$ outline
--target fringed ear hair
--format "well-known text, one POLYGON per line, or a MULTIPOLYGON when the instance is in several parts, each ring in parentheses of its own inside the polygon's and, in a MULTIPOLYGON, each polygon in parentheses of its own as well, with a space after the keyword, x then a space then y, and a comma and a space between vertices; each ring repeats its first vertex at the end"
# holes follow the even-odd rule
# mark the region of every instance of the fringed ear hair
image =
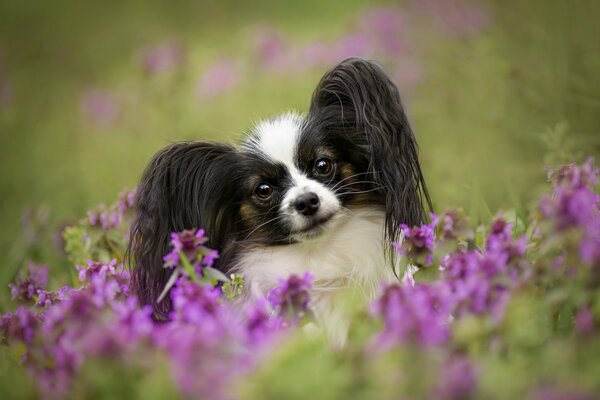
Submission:
POLYGON ((182 142, 171 145, 155 155, 144 173, 137 190, 136 210, 137 216, 132 226, 129 247, 127 251, 128 264, 132 267, 132 284, 141 304, 151 304, 154 308, 154 316, 158 319, 165 319, 171 308, 170 299, 168 295, 158 304, 157 299, 167 282, 171 272, 163 267, 163 256, 169 252, 170 233, 195 228, 204 228, 208 234, 210 247, 218 249, 223 245, 235 220, 235 211, 226 208, 233 197, 231 181, 235 175, 229 173, 234 165, 235 150, 230 146, 205 142, 182 142))
POLYGON ((399 224, 404 223, 410 226, 424 224, 427 218, 424 201, 431 210, 431 202, 421 170, 418 158, 418 147, 403 107, 397 87, 375 63, 356 58, 351 58, 342 62, 324 75, 314 92, 309 114, 309 120, 327 135, 334 134, 345 137, 358 147, 369 157, 367 171, 379 187, 385 200, 386 214, 386 233, 388 241, 397 240, 400 232, 399 224))

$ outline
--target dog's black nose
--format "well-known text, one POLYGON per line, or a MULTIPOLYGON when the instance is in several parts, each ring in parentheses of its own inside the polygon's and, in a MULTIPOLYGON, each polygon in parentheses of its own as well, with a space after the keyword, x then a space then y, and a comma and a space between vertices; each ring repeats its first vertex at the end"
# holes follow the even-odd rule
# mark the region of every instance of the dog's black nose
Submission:
POLYGON ((303 215, 308 216, 314 215, 317 211, 319 207, 320 203, 319 198, 314 192, 308 192, 310 193, 305 193, 297 197, 294 202, 294 206, 297 211, 303 215))

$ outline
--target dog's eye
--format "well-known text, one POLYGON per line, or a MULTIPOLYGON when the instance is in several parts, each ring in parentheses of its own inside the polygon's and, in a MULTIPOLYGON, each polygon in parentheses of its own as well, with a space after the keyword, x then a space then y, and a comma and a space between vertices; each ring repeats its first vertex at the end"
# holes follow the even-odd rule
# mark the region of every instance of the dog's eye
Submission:
POLYGON ((314 168, 315 173, 319 175, 327 175, 331 172, 333 168, 333 164, 331 160, 326 158, 320 158, 315 161, 314 168))
POLYGON ((266 199, 270 197, 272 195, 273 191, 273 190, 272 186, 266 183, 262 183, 257 186, 255 190, 255 194, 260 198, 262 199, 266 199))

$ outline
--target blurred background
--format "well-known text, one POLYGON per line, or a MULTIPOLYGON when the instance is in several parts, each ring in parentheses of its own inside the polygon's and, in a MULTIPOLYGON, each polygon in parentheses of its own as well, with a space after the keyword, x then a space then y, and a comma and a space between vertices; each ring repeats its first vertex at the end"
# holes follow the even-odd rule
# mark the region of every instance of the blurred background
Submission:
POLYGON ((544 187, 546 166, 581 160, 600 151, 600 1, 522 0, 473 1, 461 0, 419 0, 395 2, 327 1, 226 0, 210 1, 46 1, 0 0, 0 310, 9 298, 7 285, 27 260, 50 264, 51 271, 67 267, 61 235, 63 228, 86 217, 86 211, 100 203, 112 204, 121 190, 135 186, 147 162, 158 149, 177 140, 202 138, 236 142, 253 122, 289 110, 307 111, 312 90, 325 70, 348 56, 361 56, 381 62, 400 87, 421 148, 422 165, 437 209, 460 205, 475 222, 505 208, 523 213, 544 187))

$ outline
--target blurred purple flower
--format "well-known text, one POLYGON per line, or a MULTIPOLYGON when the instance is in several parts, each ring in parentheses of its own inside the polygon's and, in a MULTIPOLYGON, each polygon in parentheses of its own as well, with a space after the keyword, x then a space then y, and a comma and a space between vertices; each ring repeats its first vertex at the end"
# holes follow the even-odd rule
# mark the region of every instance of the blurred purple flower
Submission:
POLYGON ((397 344, 414 343, 424 346, 433 346, 445 343, 449 335, 447 324, 450 318, 451 304, 446 298, 442 287, 422 284, 417 284, 413 286, 392 284, 384 287, 382 295, 373 303, 372 310, 374 315, 383 319, 384 325, 383 331, 378 335, 378 343, 383 349, 397 344))
POLYGON ((473 398, 477 383, 477 374, 471 362, 464 356, 456 356, 445 362, 443 366, 437 383, 433 390, 432 398, 443 400, 460 400, 473 398))
POLYGON ((106 127, 115 123, 120 113, 120 107, 114 94, 101 90, 93 89, 85 92, 80 99, 80 107, 83 114, 89 121, 98 125, 106 127))
POLYGON ((56 291, 38 290, 38 297, 36 305, 43 308, 47 308, 64 300, 65 300, 74 289, 68 286, 64 286, 56 291))
POLYGON ((88 284, 93 276, 99 276, 104 279, 108 276, 116 275, 116 260, 114 259, 107 264, 101 263, 97 263, 90 260, 86 260, 86 267, 80 265, 76 266, 78 272, 78 276, 79 280, 82 284, 88 284))
POLYGON ((577 313, 575 320, 575 326, 577 333, 583 336, 591 336, 595 332, 594 315, 592 311, 589 307, 582 307, 577 313))
POLYGON ((135 204, 136 194, 136 188, 131 190, 126 190, 120 193, 119 194, 119 198, 117 202, 117 207, 120 213, 123 214, 128 210, 133 208, 135 204))
POLYGON ((256 32, 253 39, 253 43, 254 51, 262 67, 269 70, 280 70, 283 65, 288 53, 285 43, 280 33, 273 28, 263 27, 256 32))
POLYGON ((183 63, 185 56, 183 45, 179 40, 173 39, 166 40, 154 46, 148 47, 141 50, 141 64, 144 71, 149 74, 153 75, 158 73, 171 71, 179 66, 183 63))
POLYGON ((562 186, 557 186, 553 197, 547 196, 542 198, 539 204, 539 210, 543 217, 555 221, 555 227, 558 231, 562 231, 577 227, 583 227, 590 221, 592 221, 599 212, 598 207, 600 196, 595 193, 587 187, 582 187, 574 188, 562 186))
POLYGON ((594 159, 590 157, 580 166, 575 163, 566 164, 554 170, 548 171, 548 179, 552 181, 557 186, 565 186, 575 188, 586 187, 593 189, 598 180, 598 176, 600 173, 600 168, 596 168, 594 165, 594 159))
POLYGON ((220 95, 231 91, 237 87, 239 83, 239 76, 238 69, 232 61, 228 59, 222 59, 207 68, 197 84, 196 91, 197 96, 202 100, 208 100, 220 95))
POLYGON ((568 390, 560 388, 545 387, 543 388, 537 389, 532 397, 535 400, 597 400, 597 395, 590 392, 586 392, 582 390, 568 390))
POLYGON ((184 321, 194 323, 200 323, 208 317, 215 316, 218 311, 223 311, 222 306, 219 302, 221 294, 220 290, 209 285, 192 282, 185 278, 179 278, 178 282, 173 288, 170 293, 173 304, 173 310, 171 318, 176 321, 184 321))
POLYGON ((408 19, 403 9, 395 5, 390 7, 376 7, 366 10, 363 14, 359 16, 359 22, 360 30, 369 36, 371 44, 377 48, 377 50, 387 57, 398 55, 404 52, 406 48, 406 44, 404 40, 408 19))
POLYGON ((11 296, 12 300, 26 301, 25 302, 34 300, 39 291, 46 289, 48 278, 48 266, 43 265, 39 265, 29 262, 27 269, 22 269, 15 283, 9 285, 11 292, 11 296))
POLYGON ((433 260, 433 256, 432 252, 435 244, 435 223, 426 225, 410 227, 405 224, 401 224, 402 239, 401 243, 393 242, 393 246, 398 254, 408 257, 409 263, 415 264, 419 267, 429 266, 433 260))
POLYGON ((490 14, 490 10, 479 3, 454 0, 415 0, 412 2, 414 11, 428 15, 432 17, 438 26, 445 34, 456 37, 472 35, 481 32, 490 25, 492 19, 490 14))
POLYGON ((363 57, 367 58, 373 55, 373 49, 368 39, 364 34, 358 33, 352 33, 343 37, 334 44, 332 50, 336 63, 350 57, 363 57))
POLYGON ((202 259, 202 263, 204 266, 211 267, 213 266, 214 262, 218 257, 219 259, 219 252, 213 249, 208 252, 208 253, 204 255, 202 259))
POLYGON ((309 290, 311 289, 314 276, 306 271, 302 277, 292 274, 286 279, 280 278, 278 286, 270 291, 267 298, 272 308, 280 315, 286 317, 302 317, 308 310, 310 299, 309 290))
POLYGON ((32 344, 36 332, 40 322, 36 316, 32 313, 30 309, 21 306, 13 313, 9 312, 1 316, 0 321, 0 336, 9 340, 19 340, 28 345, 32 344))
POLYGON ((284 326, 279 316, 271 315, 267 301, 263 298, 259 298, 253 303, 249 305, 245 308, 245 328, 247 339, 250 344, 256 344, 260 345, 265 343, 274 336, 278 332, 280 327, 284 326))
POLYGON ((432 224, 436 226, 436 233, 440 240, 444 241, 449 240, 468 239, 472 238, 473 234, 468 220, 461 209, 451 209, 438 216, 432 213, 430 216, 432 224))
POLYGON ((474 251, 459 251, 448 255, 442 262, 442 283, 446 289, 454 309, 453 316, 457 318, 467 314, 474 314, 478 315, 489 314, 494 322, 500 322, 503 317, 505 307, 511 295, 506 280, 502 278, 507 276, 506 267, 507 255, 502 253, 487 253, 482 255, 474 251))

